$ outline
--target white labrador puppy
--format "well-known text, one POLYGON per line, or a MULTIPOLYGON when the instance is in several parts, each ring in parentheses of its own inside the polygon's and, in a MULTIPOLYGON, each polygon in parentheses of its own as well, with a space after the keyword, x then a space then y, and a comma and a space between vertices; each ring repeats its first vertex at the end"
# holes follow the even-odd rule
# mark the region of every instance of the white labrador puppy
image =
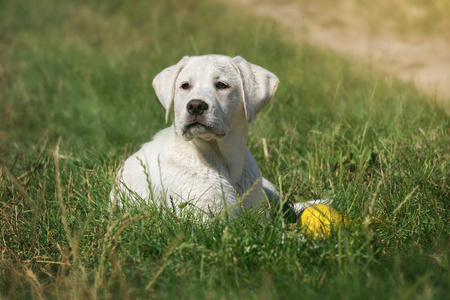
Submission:
POLYGON ((267 199, 279 199, 279 194, 272 184, 261 176, 257 164, 246 146, 248 130, 248 123, 255 119, 257 114, 272 98, 279 83, 278 78, 272 73, 239 57, 234 58, 218 55, 207 55, 195 57, 185 57, 175 65, 165 69, 154 78, 153 84, 157 97, 166 110, 166 123, 167 123, 172 105, 174 109, 173 125, 157 133, 152 141, 144 144, 140 150, 127 159, 118 173, 116 180, 116 187, 111 194, 112 200, 120 202, 126 198, 132 201, 161 201, 175 206, 188 201, 203 211, 217 213, 227 209, 233 216, 242 210, 239 200, 247 210, 257 206, 267 199))

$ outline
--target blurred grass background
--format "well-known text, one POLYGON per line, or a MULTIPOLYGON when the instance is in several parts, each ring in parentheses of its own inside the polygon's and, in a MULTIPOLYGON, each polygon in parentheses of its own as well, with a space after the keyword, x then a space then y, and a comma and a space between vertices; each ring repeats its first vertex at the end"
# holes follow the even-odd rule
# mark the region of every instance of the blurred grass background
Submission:
POLYGON ((265 19, 249 18, 219 2, 205 1, 41 1, 32 5, 26 1, 0 1, 0 296, 10 298, 273 298, 406 298, 441 299, 446 297, 450 281, 449 155, 450 151, 449 119, 443 108, 426 100, 415 88, 326 51, 307 46, 298 47, 280 39, 276 24, 265 19), (281 84, 275 97, 251 125, 249 146, 264 176, 273 182, 291 202, 327 197, 335 199, 334 208, 353 218, 377 217, 384 222, 377 230, 356 226, 336 232, 327 240, 314 241, 299 238, 299 228, 290 228, 278 217, 269 222, 252 212, 234 220, 220 220, 206 224, 177 219, 151 206, 143 210, 132 208, 125 214, 111 214, 108 207, 109 193, 116 170, 126 157, 164 127, 164 112, 151 87, 152 78, 164 68, 177 62, 183 56, 210 53, 239 55, 278 74, 281 84), (261 138, 267 138, 270 158, 264 156, 261 138))
POLYGON ((405 82, 413 82, 427 97, 431 101, 440 102, 443 108, 450 112, 450 62, 447 49, 450 49, 450 36, 447 32, 450 25, 447 16, 450 12, 450 4, 447 0, 425 1, 416 0, 386 1, 346 0, 335 2, 327 0, 312 1, 294 0, 231 0, 232 5, 247 13, 273 19, 280 25, 280 32, 286 40, 302 45, 306 43, 338 53, 348 59, 368 65, 375 70, 386 73, 405 82))
MULTIPOLYGON (((364 20, 370 27, 375 34, 383 34, 387 31, 405 38, 416 39, 421 39, 426 35, 441 35, 443 39, 448 39, 446 34, 450 25, 450 21, 447 16, 450 10, 450 2, 446 0, 433 0, 429 1, 419 0, 401 0, 393 2, 386 0, 375 1, 359 0, 347 0, 336 2, 328 0, 320 0, 313 3, 308 3, 302 0, 267 0, 270 2, 299 3, 311 8, 310 12, 319 14, 321 10, 325 12, 333 10, 345 13, 349 12, 356 18, 364 20)), ((335 23, 329 25, 340 25, 335 23)))

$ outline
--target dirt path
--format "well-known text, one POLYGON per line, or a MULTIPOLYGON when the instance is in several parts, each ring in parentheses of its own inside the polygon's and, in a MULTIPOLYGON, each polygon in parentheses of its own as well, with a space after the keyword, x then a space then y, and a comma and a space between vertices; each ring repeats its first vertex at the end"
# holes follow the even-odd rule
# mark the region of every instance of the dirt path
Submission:
POLYGON ((275 0, 231 0, 233 5, 243 7, 253 14, 271 18, 283 26, 289 38, 301 43, 306 42, 323 48, 327 48, 347 56, 369 64, 376 69, 395 76, 404 81, 411 81, 431 99, 436 99, 448 109, 450 109, 450 33, 445 34, 447 21, 440 22, 437 27, 438 15, 431 29, 425 23, 417 25, 413 22, 427 21, 429 12, 422 7, 408 7, 403 11, 395 13, 385 6, 379 5, 376 12, 373 7, 363 7, 357 1, 347 0, 338 2, 325 0, 317 1, 275 0))

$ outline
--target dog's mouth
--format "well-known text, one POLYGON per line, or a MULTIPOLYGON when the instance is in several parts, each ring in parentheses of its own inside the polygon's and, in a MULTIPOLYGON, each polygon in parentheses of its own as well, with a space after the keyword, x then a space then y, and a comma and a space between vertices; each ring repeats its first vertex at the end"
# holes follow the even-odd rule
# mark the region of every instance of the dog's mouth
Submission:
POLYGON ((211 126, 205 124, 197 121, 193 121, 184 127, 182 134, 183 138, 187 140, 190 140, 197 136, 211 136, 211 135, 217 138, 223 138, 225 135, 225 133, 221 133, 211 126))

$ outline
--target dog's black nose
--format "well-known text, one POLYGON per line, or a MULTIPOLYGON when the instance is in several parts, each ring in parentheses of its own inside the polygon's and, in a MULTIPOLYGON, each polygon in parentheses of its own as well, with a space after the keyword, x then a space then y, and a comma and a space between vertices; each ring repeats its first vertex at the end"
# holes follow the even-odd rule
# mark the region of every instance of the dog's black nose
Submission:
POLYGON ((203 112, 207 110, 208 108, 208 104, 202 100, 195 99, 188 102, 186 107, 189 114, 197 116, 203 114, 203 112))

